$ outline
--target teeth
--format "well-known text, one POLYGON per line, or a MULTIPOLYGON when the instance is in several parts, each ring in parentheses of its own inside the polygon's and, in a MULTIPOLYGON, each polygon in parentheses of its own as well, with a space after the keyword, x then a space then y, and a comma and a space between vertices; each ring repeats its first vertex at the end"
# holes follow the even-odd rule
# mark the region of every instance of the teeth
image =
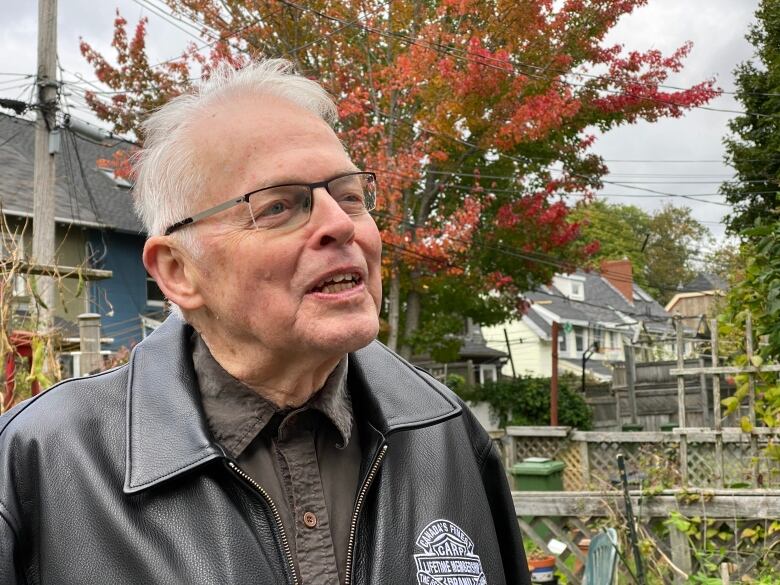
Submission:
POLYGON ((355 273, 344 273, 340 274, 334 275, 320 282, 317 286, 317 288, 322 288, 332 283, 339 283, 345 281, 351 281, 355 282, 359 279, 359 275, 355 273))
POLYGON ((354 281, 352 281, 334 284, 330 284, 323 287, 321 292, 324 292, 330 294, 334 294, 346 290, 350 289, 356 286, 356 284, 354 281))

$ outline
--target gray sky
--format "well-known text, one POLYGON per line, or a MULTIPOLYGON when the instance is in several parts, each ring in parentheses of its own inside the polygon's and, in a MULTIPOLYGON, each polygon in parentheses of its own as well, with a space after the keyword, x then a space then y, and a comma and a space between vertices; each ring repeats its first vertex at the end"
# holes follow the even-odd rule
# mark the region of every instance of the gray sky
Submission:
MULTIPOLYGON (((715 194, 722 180, 732 175, 730 168, 722 164, 723 154, 722 138, 727 133, 726 123, 735 114, 698 109, 679 118, 622 127, 599 138, 593 149, 607 160, 611 173, 607 180, 679 195, 715 194)), ((628 48, 640 50, 655 48, 668 54, 689 39, 695 45, 682 72, 668 79, 668 85, 687 86, 712 77, 724 91, 733 91, 733 68, 752 56, 752 48, 744 38, 757 6, 757 0, 649 0, 648 4, 622 20, 609 36, 608 43, 623 43, 628 48)), ((155 62, 179 55, 186 44, 195 39, 131 0, 59 0, 58 53, 67 80, 80 73, 86 80, 94 80, 94 74, 79 53, 78 44, 80 35, 106 56, 114 55, 110 45, 116 6, 132 25, 143 15, 149 16, 148 44, 150 59, 155 62)), ((0 73, 35 73, 37 3, 26 0, 0 0, 0 73)), ((611 201, 631 203, 648 210, 656 209, 666 202, 690 206, 696 215, 719 239, 724 231, 720 221, 728 207, 681 198, 615 197, 611 195, 644 195, 641 191, 624 186, 606 185, 603 191, 611 201)), ((0 96, 25 99, 30 95, 30 79, 0 75, 0 96)), ((742 107, 728 94, 711 102, 710 107, 739 111, 742 107)), ((84 119, 93 119, 77 95, 72 97, 73 113, 84 119)), ((722 203, 721 197, 703 196, 702 200, 722 203)))

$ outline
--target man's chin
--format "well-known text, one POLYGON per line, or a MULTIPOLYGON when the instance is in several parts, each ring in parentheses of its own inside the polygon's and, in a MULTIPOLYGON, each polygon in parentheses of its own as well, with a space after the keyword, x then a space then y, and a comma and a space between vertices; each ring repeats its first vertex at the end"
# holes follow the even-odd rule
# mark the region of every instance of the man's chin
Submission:
POLYGON ((315 343, 323 352, 343 355, 364 348, 377 338, 379 330, 379 324, 377 319, 355 319, 339 321, 331 326, 325 325, 324 330, 320 332, 315 343))

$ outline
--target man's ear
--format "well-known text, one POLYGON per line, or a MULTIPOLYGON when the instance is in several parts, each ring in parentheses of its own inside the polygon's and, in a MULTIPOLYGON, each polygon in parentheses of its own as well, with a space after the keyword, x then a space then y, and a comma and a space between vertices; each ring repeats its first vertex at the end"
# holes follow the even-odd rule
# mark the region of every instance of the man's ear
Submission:
POLYGON ((147 271, 155 280, 166 298, 175 303, 184 310, 195 310, 203 306, 204 302, 198 288, 197 283, 193 278, 196 272, 190 257, 179 249, 169 236, 153 236, 146 241, 143 252, 143 262, 147 271))

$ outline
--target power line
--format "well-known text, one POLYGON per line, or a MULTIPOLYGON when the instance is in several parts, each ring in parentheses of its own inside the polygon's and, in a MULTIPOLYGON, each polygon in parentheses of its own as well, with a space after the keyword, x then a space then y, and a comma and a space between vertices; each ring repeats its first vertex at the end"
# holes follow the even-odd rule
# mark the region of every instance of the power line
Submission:
POLYGON ((172 14, 166 14, 158 11, 161 9, 150 3, 143 0, 131 0, 136 4, 152 13, 194 39, 200 41, 201 37, 194 34, 178 24, 174 21, 177 21, 189 26, 200 32, 195 26, 172 14))
MULTIPOLYGON (((497 251, 505 255, 529 261, 548 265, 568 271, 571 267, 603 276, 602 271, 573 264, 553 255, 540 252, 526 252, 522 253, 502 244, 486 244, 480 241, 479 246, 497 251)), ((398 220, 409 227, 420 228, 429 227, 417 223, 402 216, 380 211, 374 211, 372 215, 398 220)), ((609 276, 609 280, 636 284, 633 278, 617 274, 609 276)), ((474 242, 447 235, 447 239, 471 246, 474 242)), ((704 261, 708 258, 691 253, 689 259, 704 261)), ((677 292, 676 288, 672 289, 661 287, 654 287, 666 292, 677 292)))
MULTIPOLYGON (((718 163, 722 164, 729 161, 713 159, 604 159, 605 162, 622 163, 659 163, 664 164, 687 163, 718 163)), ((750 159, 743 162, 764 162, 765 159, 750 159)), ((780 159, 773 159, 776 160, 780 160, 780 159)))
MULTIPOLYGON (((640 312, 621 310, 608 305, 598 304, 569 298, 559 294, 549 293, 539 290, 535 290, 520 294, 539 294, 556 298, 565 301, 607 310, 620 313, 627 316, 642 317, 644 321, 664 322, 668 322, 673 316, 663 316, 640 312)), ((450 268, 456 268, 460 270, 465 270, 462 266, 455 264, 450 261, 426 255, 421 253, 396 244, 385 242, 385 245, 399 250, 405 253, 419 258, 433 261, 450 268)))
POLYGON ((202 20, 197 18, 192 14, 186 14, 182 11, 175 8, 171 9, 171 7, 164 2, 162 6, 153 0, 139 0, 143 3, 158 10, 166 13, 166 16, 173 18, 184 25, 189 27, 196 31, 197 35, 205 31, 214 39, 218 38, 215 31, 202 20), (169 15, 166 11, 168 10, 172 10, 169 15))
MULTIPOLYGON (((696 199, 700 197, 723 197, 723 193, 684 194, 672 193, 660 193, 660 192, 645 194, 627 193, 609 193, 593 192, 592 195, 596 197, 658 198, 684 198, 705 203, 713 203, 708 201, 696 199)), ((518 185, 518 189, 504 188, 497 188, 479 185, 459 185, 450 183, 445 185, 438 183, 444 187, 464 191, 470 191, 478 187, 482 190, 489 193, 513 193, 520 194, 524 192, 523 185, 518 185)), ((425 173, 437 174, 445 176, 479 178, 511 181, 517 177, 510 176, 488 175, 430 170, 426 169, 425 173)), ((418 177, 389 169, 385 169, 377 167, 372 167, 373 169, 384 173, 422 181, 423 177, 418 177)), ((584 197, 590 194, 583 192, 559 192, 555 194, 562 197, 584 197)), ((533 190, 528 188, 525 192, 533 190)))
MULTIPOLYGON (((381 36, 392 38, 442 54, 447 54, 465 61, 507 73, 511 70, 512 73, 549 81, 553 78, 530 74, 517 70, 514 64, 494 57, 481 55, 477 58, 471 57, 469 53, 457 48, 444 46, 438 43, 421 42, 401 33, 370 27, 362 23, 354 24, 368 32, 372 32, 381 36), (500 65, 493 65, 488 61, 495 61, 500 65)), ((737 110, 732 110, 703 106, 682 106, 671 101, 649 96, 641 96, 640 99, 654 102, 682 109, 687 107, 711 111, 774 118, 778 116, 737 110)), ((312 13, 326 19, 344 24, 344 20, 309 7, 301 6, 289 0, 279 0, 279 1, 300 11, 312 13)), ((607 81, 616 81, 614 78, 577 72, 571 73, 558 70, 559 73, 591 78, 607 81)), ((552 69, 521 62, 517 65, 545 72, 552 69)), ((596 91, 601 91, 615 95, 626 95, 625 91, 600 88, 596 91)), ((560 78, 560 83, 574 87, 589 87, 585 84, 571 82, 560 78)), ((631 82, 635 85, 653 88, 665 86, 638 82, 631 82)))
MULTIPOLYGON (((454 47, 449 47, 436 43, 421 42, 401 33, 379 29, 360 22, 359 17, 351 21, 345 20, 308 7, 302 6, 288 0, 280 0, 280 3, 303 12, 308 12, 342 25, 340 30, 352 26, 386 37, 399 39, 408 44, 417 46, 443 54, 447 54, 459 59, 508 73, 508 68, 516 75, 522 75, 548 81, 553 78, 516 71, 515 65, 506 61, 483 55, 478 58, 471 57, 469 53, 454 47), (501 64, 492 66, 490 60, 501 64)), ((731 110, 700 105, 683 106, 672 101, 650 96, 640 96, 640 99, 654 102, 679 109, 694 108, 719 112, 732 113, 762 117, 775 117, 777 116, 736 110, 731 110)), ((606 81, 623 82, 612 77, 581 72, 570 73, 563 71, 557 71, 563 75, 572 75, 606 81)), ((546 72, 556 70, 527 63, 519 62, 519 66, 546 72)), ((636 81, 631 84, 643 87, 658 87, 685 90, 674 86, 657 85, 636 81)), ((589 87, 585 84, 572 82, 560 78, 560 83, 575 87, 589 87)), ((626 95, 625 91, 601 88, 597 90, 616 95, 626 95)), ((195 50, 199 51, 224 39, 218 39, 195 50)), ((156 67, 178 59, 177 57, 152 65, 156 67)), ((240 29, 228 35, 233 36, 239 33, 240 29)), ((140 5, 143 0, 132 0, 140 5)), ((187 31, 182 29, 187 34, 194 36, 187 31)), ((253 26, 248 24, 244 29, 253 26)))
MULTIPOLYGON (((386 118, 404 123, 411 126, 415 129, 428 134, 445 138, 454 142, 482 152, 491 154, 498 158, 503 158, 526 165, 530 163, 530 159, 526 160, 520 157, 511 155, 496 149, 488 149, 463 139, 438 131, 432 130, 420 124, 401 118, 386 113, 378 110, 374 110, 376 114, 386 118)), ((682 198, 699 201, 691 196, 684 194, 672 194, 657 190, 635 186, 630 184, 602 179, 597 179, 600 183, 612 185, 654 194, 666 196, 673 195, 682 198)), ((589 176, 578 173, 569 173, 571 177, 583 179, 588 182, 594 181, 594 177, 589 176)), ((557 173, 566 174, 564 170, 549 165, 543 166, 541 170, 546 170, 557 173)), ((715 202, 707 202, 711 204, 727 207, 732 207, 728 204, 715 202)))

